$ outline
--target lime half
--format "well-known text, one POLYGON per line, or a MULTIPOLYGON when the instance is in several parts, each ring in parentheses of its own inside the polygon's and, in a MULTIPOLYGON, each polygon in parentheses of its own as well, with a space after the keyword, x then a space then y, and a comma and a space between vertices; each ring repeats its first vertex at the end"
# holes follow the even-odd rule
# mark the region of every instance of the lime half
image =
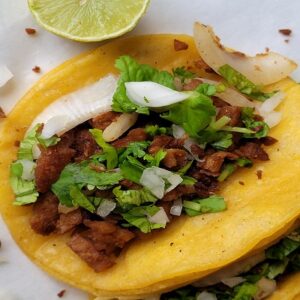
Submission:
POLYGON ((95 41, 99 41, 119 36, 133 29, 146 10, 149 0, 28 0, 29 7, 36 20, 47 30, 58 35, 74 40, 88 42, 95 41))

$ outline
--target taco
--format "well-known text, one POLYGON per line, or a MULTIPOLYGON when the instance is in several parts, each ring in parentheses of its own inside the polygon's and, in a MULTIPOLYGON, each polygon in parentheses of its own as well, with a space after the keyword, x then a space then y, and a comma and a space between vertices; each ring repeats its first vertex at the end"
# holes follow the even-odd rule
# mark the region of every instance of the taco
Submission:
POLYGON ((286 77, 295 67, 294 63, 274 53, 251 58, 223 48, 205 26, 198 24, 196 31, 196 46, 192 37, 181 35, 153 35, 117 40, 68 61, 43 77, 21 100, 2 125, 0 146, 1 212, 15 240, 29 257, 51 275, 98 296, 139 298, 169 291, 205 277, 233 263, 263 251, 294 229, 300 212, 300 205, 297 197, 300 191, 294 176, 298 175, 299 153, 297 145, 300 139, 298 110, 300 93, 299 86, 286 77), (206 54, 216 52, 217 60, 206 54), (278 82, 264 89, 259 86, 278 82), (273 109, 280 104, 278 112, 273 109))

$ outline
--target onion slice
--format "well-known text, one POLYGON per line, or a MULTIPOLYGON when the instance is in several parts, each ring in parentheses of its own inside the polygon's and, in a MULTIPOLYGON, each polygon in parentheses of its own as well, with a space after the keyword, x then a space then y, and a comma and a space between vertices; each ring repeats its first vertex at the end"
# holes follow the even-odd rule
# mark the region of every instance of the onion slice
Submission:
POLYGON ((6 84, 12 77, 13 79, 13 74, 11 72, 7 67, 8 66, 2 65, 0 65, 0 88, 6 84))
POLYGON ((116 202, 113 201, 109 199, 103 199, 98 208, 97 209, 97 215, 98 215, 103 218, 107 217, 116 207, 116 202))
POLYGON ((117 79, 114 75, 109 75, 92 84, 82 88, 72 93, 66 95, 60 98, 47 107, 42 113, 35 118, 29 130, 39 123, 44 124, 43 134, 47 135, 47 136, 56 134, 60 135, 82 123, 100 114, 111 110, 112 98, 117 85, 117 79))
POLYGON ((229 49, 223 46, 220 42, 219 38, 214 34, 213 30, 210 26, 206 26, 198 22, 194 23, 194 37, 195 43, 201 57, 215 72, 219 73, 219 68, 224 65, 227 64, 245 76, 254 83, 258 85, 267 85, 278 81, 286 77, 296 69, 297 64, 291 60, 279 54, 272 52, 261 54, 251 57, 240 52, 229 49))
POLYGON ((200 293, 196 298, 196 300, 217 300, 217 299, 216 295, 208 292, 206 291, 204 291, 200 293))
POLYGON ((170 214, 176 216, 180 216, 182 212, 183 204, 181 199, 176 199, 170 209, 170 214))
POLYGON ((179 92, 162 85, 155 82, 149 81, 145 81, 143 82, 129 82, 125 83, 126 93, 129 99, 138 105, 146 107, 162 107, 170 105, 176 103, 180 102, 190 97, 191 92, 179 92))

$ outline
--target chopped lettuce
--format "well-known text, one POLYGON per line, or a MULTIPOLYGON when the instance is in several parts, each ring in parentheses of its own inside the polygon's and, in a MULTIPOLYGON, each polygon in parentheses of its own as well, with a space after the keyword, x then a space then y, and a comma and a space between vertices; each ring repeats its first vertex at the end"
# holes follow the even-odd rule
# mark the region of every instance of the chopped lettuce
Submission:
POLYGON ((234 298, 233 296, 232 300, 252 300, 258 290, 258 288, 255 284, 247 282, 244 283, 234 288, 234 298))
POLYGON ((248 129, 255 132, 253 133, 245 133, 242 137, 249 138, 262 138, 267 136, 269 132, 269 126, 263 121, 259 121, 255 120, 254 112, 254 108, 253 108, 246 107, 242 109, 241 117, 242 121, 247 129, 248 129))
POLYGON ((73 206, 79 206, 93 213, 95 212, 95 208, 93 204, 89 200, 81 191, 76 185, 74 185, 69 187, 70 198, 72 202, 73 206))
POLYGON ((149 114, 149 111, 147 107, 142 107, 135 104, 127 97, 126 92, 125 83, 135 81, 152 81, 163 85, 170 88, 174 89, 173 76, 169 73, 165 71, 160 71, 148 65, 140 64, 130 56, 122 56, 117 59, 115 63, 115 67, 120 71, 120 76, 115 94, 114 93, 112 107, 114 111, 121 112, 133 112, 135 111, 141 114, 149 114))
POLYGON ((296 241, 292 239, 288 238, 285 238, 282 240, 277 244, 273 246, 266 251, 266 257, 270 259, 273 259, 282 260, 287 256, 296 250, 300 248, 300 241, 296 241))
POLYGON ((183 83, 186 79, 191 79, 197 76, 196 75, 196 74, 188 70, 184 67, 178 67, 172 70, 174 77, 176 77, 180 79, 183 83))
POLYGON ((232 174, 233 174, 236 169, 236 165, 232 163, 228 163, 227 165, 226 163, 222 170, 221 174, 219 175, 217 179, 219 182, 223 182, 225 180, 232 174))
POLYGON ((38 193, 36 190, 34 179, 30 181, 22 179, 23 170, 23 166, 20 162, 16 161, 16 162, 12 163, 10 169, 10 184, 14 192, 15 196, 15 200, 13 204, 16 205, 23 205, 36 202, 38 197, 38 193))
POLYGON ((155 203, 158 199, 154 196, 152 194, 149 190, 145 189, 145 188, 137 190, 121 190, 120 186, 117 187, 112 190, 114 194, 118 203, 121 207, 125 209, 129 206, 136 205, 134 206, 139 206, 142 204, 150 202, 151 203, 155 203))
POLYGON ((164 159, 167 153, 167 152, 161 149, 158 152, 153 155, 149 154, 147 154, 142 158, 149 163, 147 165, 148 167, 155 166, 159 166, 161 161, 164 159))
POLYGON ((143 233, 148 233, 152 231, 154 229, 164 228, 166 224, 153 223, 149 221, 148 216, 152 216, 156 214, 160 209, 160 208, 154 205, 151 205, 147 206, 143 206, 135 207, 131 209, 125 213, 122 213, 123 218, 129 223, 129 225, 139 228, 143 233))
POLYGON ((96 142, 103 150, 103 154, 105 155, 107 163, 107 167, 108 169, 112 169, 116 167, 118 164, 118 155, 116 149, 111 145, 105 142, 102 131, 98 129, 89 129, 90 132, 94 138, 96 142))
POLYGON ((234 87, 242 93, 255 100, 262 101, 264 101, 274 95, 274 91, 273 93, 266 93, 262 92, 260 87, 256 85, 248 79, 242 74, 227 64, 219 68, 219 72, 220 74, 229 84, 230 85, 234 87))
POLYGON ((74 185, 81 188, 85 186, 90 185, 97 187, 102 187, 105 189, 111 188, 114 185, 118 184, 123 177, 120 172, 114 172, 110 171, 104 172, 98 172, 90 168, 90 161, 85 161, 79 164, 73 163, 66 166, 61 173, 59 179, 53 184, 51 188, 54 193, 62 204, 68 206, 73 206, 72 200, 70 196, 70 187, 74 186, 74 185))
POLYGON ((223 211, 226 210, 226 204, 223 197, 222 197, 214 195, 204 199, 193 199, 192 201, 184 200, 183 202, 183 206, 187 215, 191 216, 191 217, 206 213, 210 213, 223 211))

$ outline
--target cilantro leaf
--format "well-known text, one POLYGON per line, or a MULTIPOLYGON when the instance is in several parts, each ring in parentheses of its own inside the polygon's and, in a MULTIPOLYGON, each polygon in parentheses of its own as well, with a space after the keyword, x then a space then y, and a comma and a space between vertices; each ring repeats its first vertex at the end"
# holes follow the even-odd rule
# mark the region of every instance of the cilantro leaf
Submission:
POLYGON ((138 184, 140 184, 140 179, 145 168, 145 167, 139 165, 132 160, 132 158, 129 162, 128 157, 120 166, 121 172, 123 177, 138 184))
POLYGON ((148 162, 147 167, 157 166, 157 168, 160 164, 160 163, 165 157, 167 153, 167 152, 161 149, 153 155, 149 154, 146 154, 143 158, 144 160, 148 162))
POLYGON ((79 164, 73 163, 66 166, 61 173, 59 179, 53 184, 51 188, 54 193, 62 204, 68 206, 72 206, 72 200, 70 197, 70 187, 75 186, 81 187, 85 186, 90 185, 97 187, 102 187, 105 189, 109 188, 113 185, 118 184, 123 178, 121 174, 117 172, 113 172, 109 171, 105 172, 98 172, 90 168, 89 161, 85 161, 79 164))
POLYGON ((205 213, 209 213, 218 212, 226 210, 226 204, 223 197, 222 197, 214 195, 204 199, 193 199, 193 201, 189 201, 185 200, 183 202, 183 206, 187 215, 192 216, 196 216, 205 213))
POLYGON ((118 155, 116 150, 114 147, 107 143, 105 141, 103 138, 103 134, 102 130, 96 129, 90 129, 89 131, 92 135, 96 142, 103 150, 103 154, 107 155, 106 156, 107 166, 108 169, 112 169, 116 167, 118 164, 118 155))
POLYGON ((148 206, 143 206, 135 207, 131 209, 127 212, 126 213, 122 213, 123 218, 131 225, 138 228, 144 233, 148 233, 152 231, 154 229, 165 228, 165 224, 163 224, 153 223, 148 220, 148 216, 152 216, 156 214, 160 209, 160 208, 154 205, 150 205, 148 206))
POLYGON ((232 86, 234 87, 242 93, 255 100, 262 101, 262 102, 274 95, 274 91, 273 93, 266 93, 262 92, 260 87, 256 85, 248 79, 242 74, 227 64, 220 67, 219 70, 220 75, 232 86))
POLYGON ((170 134, 171 130, 169 127, 160 127, 157 125, 148 125, 145 127, 145 131, 149 136, 153 137, 157 135, 163 135, 170 134))
POLYGON ((74 185, 70 187, 70 198, 72 202, 73 206, 78 206, 82 207, 92 213, 96 212, 95 211, 95 207, 81 191, 76 185, 74 185))
POLYGON ((120 71, 120 76, 117 87, 116 91, 113 96, 113 102, 112 107, 114 111, 121 112, 133 112, 135 111, 142 114, 149 114, 148 108, 139 106, 134 103, 127 97, 125 85, 126 82, 137 81, 152 81, 161 84, 170 88, 174 89, 173 76, 169 73, 165 71, 160 71, 148 65, 140 64, 130 56, 122 56, 117 59, 115 63, 115 67, 120 71))
POLYGON ((113 189, 113 193, 116 197, 116 199, 120 206, 125 209, 129 205, 133 205, 140 206, 140 205, 148 202, 153 203, 157 202, 157 198, 148 190, 144 188, 143 189, 135 190, 121 190, 121 186, 119 186, 113 189))
POLYGON ((119 160, 121 162, 125 160, 129 155, 133 155, 133 157, 140 158, 144 157, 146 154, 145 150, 147 149, 150 144, 150 142, 146 141, 142 141, 140 142, 133 142, 128 145, 123 153, 120 155, 119 160))
POLYGON ((173 76, 179 78, 183 83, 185 79, 190 79, 196 77, 196 74, 190 71, 189 71, 184 67, 178 67, 172 70, 173 73, 173 76))
POLYGON ((35 185, 34 180, 29 181, 27 180, 22 179, 23 167, 23 166, 20 162, 16 161, 17 162, 12 163, 10 167, 10 184, 13 190, 16 197, 15 198, 14 205, 23 205, 36 202, 39 194, 37 193, 35 185))

